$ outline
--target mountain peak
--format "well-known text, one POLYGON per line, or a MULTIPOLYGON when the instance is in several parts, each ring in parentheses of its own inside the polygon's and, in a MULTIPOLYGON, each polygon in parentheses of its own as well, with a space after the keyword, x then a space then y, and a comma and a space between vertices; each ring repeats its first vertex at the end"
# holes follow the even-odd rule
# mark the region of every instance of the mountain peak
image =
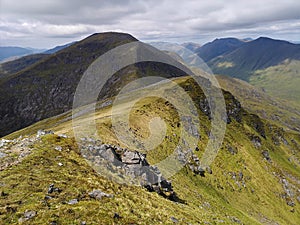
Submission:
POLYGON ((245 43, 245 42, 236 38, 229 37, 227 38, 218 38, 206 44, 199 48, 196 52, 205 62, 207 62, 212 59, 218 56, 223 54, 227 54, 232 51, 233 51, 238 48, 243 44, 245 43))
POLYGON ((270 42, 276 43, 280 43, 280 42, 282 43, 293 44, 289 42, 284 40, 274 39, 267 37, 261 36, 263 37, 260 37, 254 40, 253 42, 268 42, 272 43, 270 42))
POLYGON ((104 32, 102 33, 95 33, 89 36, 83 40, 84 42, 84 40, 93 39, 93 40, 97 39, 101 40, 107 38, 122 38, 136 41, 138 40, 131 35, 127 33, 117 32, 104 32))

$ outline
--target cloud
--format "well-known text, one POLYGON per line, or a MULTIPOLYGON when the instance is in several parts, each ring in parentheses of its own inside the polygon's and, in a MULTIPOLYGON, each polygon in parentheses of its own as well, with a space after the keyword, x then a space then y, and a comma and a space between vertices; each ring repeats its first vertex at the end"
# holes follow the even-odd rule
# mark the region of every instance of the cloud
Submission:
POLYGON ((237 36, 271 35, 288 39, 299 37, 300 7, 300 1, 296 0, 277 1, 277 0, 251 1, 237 0, 202 1, 196 0, 185 1, 173 0, 155 0, 151 1, 143 0, 113 0, 109 1, 79 0, 46 0, 42 1, 32 0, 23 1, 19 0, 0 0, 0 44, 11 44, 22 45, 22 41, 28 45, 32 40, 32 46, 42 45, 51 39, 53 43, 64 40, 79 39, 94 32, 113 31, 128 32, 143 40, 170 40, 185 41, 206 39, 224 35, 237 36))

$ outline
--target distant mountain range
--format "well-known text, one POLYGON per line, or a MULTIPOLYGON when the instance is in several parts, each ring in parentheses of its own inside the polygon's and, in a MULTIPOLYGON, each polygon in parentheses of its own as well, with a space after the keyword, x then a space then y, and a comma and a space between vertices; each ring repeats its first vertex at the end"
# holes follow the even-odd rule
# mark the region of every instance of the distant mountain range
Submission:
POLYGON ((0 62, 6 60, 12 60, 19 57, 31 54, 38 53, 44 51, 44 49, 25 48, 19 47, 13 47, 7 46, 9 47, 0 47, 0 62))
POLYGON ((261 37, 254 40, 247 39, 225 38, 217 39, 193 50, 194 52, 200 56, 208 65, 215 74, 226 75, 232 77, 241 79, 261 88, 269 94, 273 96, 285 99, 295 103, 300 108, 300 73, 300 44, 296 44, 281 40, 276 40, 265 37, 261 37))
MULTIPOLYGON (((1 103, 4 104, 0 111, 0 115, 12 115, 10 119, 5 117, 2 122, 8 127, 15 129, 21 128, 41 119, 66 111, 71 108, 72 95, 77 84, 72 81, 82 73, 93 60, 111 47, 117 45, 120 41, 118 40, 131 41, 137 40, 131 37, 133 36, 111 33, 103 33, 105 34, 93 35, 86 39, 79 42, 68 43, 43 52, 43 54, 34 54, 1 64, 0 71, 0 90, 3 100, 1 103), (38 108, 39 105, 51 103, 47 110, 36 114, 30 119, 24 119, 22 114, 27 114, 25 110, 16 115, 17 110, 22 110, 22 102, 26 102, 28 108, 31 103, 33 108, 38 108), (11 103, 11 98, 20 104, 13 112, 7 113, 8 108, 4 106, 11 103), (67 86, 58 88, 55 96, 51 96, 51 90, 52 92, 62 79, 67 86), (26 98, 26 94, 29 90, 33 96, 40 96, 34 100, 26 98), (13 85, 23 87, 16 90, 6 88, 13 85), (19 120, 18 126, 9 125, 14 122, 10 120, 19 120), (48 80, 45 84, 44 79, 48 80), (105 37, 111 37, 111 40, 105 37)), ((216 74, 226 75, 247 81, 262 89, 272 96, 282 98, 296 103, 295 107, 300 107, 300 91, 298 87, 300 86, 299 70, 300 66, 300 45, 294 44, 284 41, 262 37, 255 40, 242 40, 234 38, 220 38, 201 46, 195 43, 189 42, 182 45, 198 54, 210 67, 216 74)), ((116 89, 135 77, 140 77, 146 74, 171 74, 166 72, 172 71, 172 77, 184 75, 181 72, 166 65, 160 65, 159 69, 149 63, 140 63, 142 64, 130 66, 126 71, 120 72, 117 76, 127 76, 131 78, 119 79, 115 78, 110 81, 110 85, 115 88, 104 88, 103 93, 106 97, 113 96, 116 89), (131 75, 126 74, 131 70, 131 75)), ((7 128, 3 134, 13 131, 7 128)))
POLYGON ((227 54, 238 48, 244 44, 246 42, 235 38, 223 38, 221 39, 216 39, 213 41, 206 44, 201 47, 198 48, 194 51, 206 62, 208 62, 216 57, 227 54))
POLYGON ((288 59, 300 60, 300 45, 290 43, 290 42, 278 40, 274 40, 266 37, 262 37, 255 40, 247 42, 242 42, 236 39, 231 41, 237 44, 235 45, 231 45, 229 49, 228 44, 228 40, 222 40, 218 42, 212 44, 209 53, 202 54, 198 53, 200 57, 201 57, 205 60, 215 73, 228 75, 245 80, 248 80, 252 73, 257 70, 264 69, 268 67, 277 65, 288 59), (213 47, 218 48, 217 47, 221 46, 228 51, 222 52, 216 51, 213 47), (207 60, 207 56, 213 54, 211 53, 215 53, 214 57, 207 60))
POLYGON ((77 42, 72 42, 64 45, 57 46, 51 49, 46 50, 44 49, 27 48, 19 47, 9 47, 11 46, 4 47, 0 47, 0 64, 2 60, 2 62, 11 61, 19 58, 24 56, 41 53, 44 54, 52 54, 57 52, 77 42))

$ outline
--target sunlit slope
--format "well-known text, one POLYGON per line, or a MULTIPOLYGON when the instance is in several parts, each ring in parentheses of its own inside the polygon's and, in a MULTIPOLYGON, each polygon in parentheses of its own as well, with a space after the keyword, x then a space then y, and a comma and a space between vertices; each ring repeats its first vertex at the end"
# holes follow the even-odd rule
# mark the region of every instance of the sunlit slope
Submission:
MULTIPOLYGON (((265 91, 258 87, 255 87, 248 83, 244 81, 226 76, 216 76, 221 86, 226 90, 230 92, 241 102, 242 106, 250 112, 254 113, 281 126, 285 127, 289 129, 294 130, 299 132, 300 128, 300 113, 299 108, 297 105, 285 100, 271 96, 271 94, 276 96, 281 97, 278 90, 278 93, 275 86, 276 82, 274 80, 274 87, 268 91, 265 87, 265 91)), ((259 80, 257 83, 263 85, 259 80)), ((273 81, 269 80, 270 85, 273 81)), ((273 74, 270 76, 273 77, 273 74)))
POLYGON ((284 99, 289 100, 291 105, 296 105, 300 110, 300 60, 286 60, 278 65, 274 66, 261 70, 257 70, 250 78, 249 82, 257 87, 264 88, 265 92, 273 96, 284 99))
MULTIPOLYGON (((173 224, 175 220, 180 224, 203 224, 207 222, 214 224, 271 224, 277 222, 281 224, 297 224, 300 220, 298 196, 299 182, 299 151, 300 139, 299 134, 285 132, 280 128, 244 110, 229 92, 224 92, 227 109, 237 113, 230 115, 231 121, 227 126, 224 143, 211 167, 212 173, 203 177, 196 175, 186 166, 170 179, 178 196, 186 202, 185 204, 172 202, 154 193, 150 193, 142 188, 115 184, 94 171, 81 156, 77 145, 73 137, 72 117, 71 112, 52 118, 41 121, 29 127, 7 136, 8 140, 20 136, 35 135, 38 129, 51 129, 57 134, 67 134, 68 138, 62 138, 55 135, 48 135, 32 145, 32 153, 20 163, 1 171, 0 220, 12 224, 16 223, 26 210, 36 210, 37 215, 23 224, 45 224, 55 221, 59 224, 75 224, 84 221, 89 224, 173 224), (91 199, 86 194, 94 189, 99 189, 115 196, 99 201, 91 199), (51 182, 63 190, 48 201, 44 200, 51 182), (66 202, 76 198, 80 201, 72 206, 66 202), (55 150, 55 146, 62 146, 62 151, 55 150), (121 218, 113 218, 116 212, 121 218)), ((137 138, 147 138, 149 134, 149 120, 158 116, 165 121, 167 130, 166 136, 161 144, 147 154, 147 158, 152 165, 173 152, 180 135, 180 122, 176 109, 162 98, 145 98, 135 104, 130 113, 130 126, 137 138)), ((206 146, 210 129, 210 122, 199 102, 205 98, 203 92, 190 79, 180 78, 175 80, 190 95, 198 109, 200 124, 200 140, 198 144, 199 150, 194 152, 200 159, 206 146)), ((116 137, 113 131, 111 117, 111 106, 102 107, 100 102, 96 113, 97 129, 102 142, 125 146, 116 137)), ((114 113, 121 113, 131 104, 114 105, 114 113)), ((90 114, 75 119, 83 124, 92 119, 90 114)), ((166 83, 161 86, 162 90, 169 91, 173 86, 166 83)))

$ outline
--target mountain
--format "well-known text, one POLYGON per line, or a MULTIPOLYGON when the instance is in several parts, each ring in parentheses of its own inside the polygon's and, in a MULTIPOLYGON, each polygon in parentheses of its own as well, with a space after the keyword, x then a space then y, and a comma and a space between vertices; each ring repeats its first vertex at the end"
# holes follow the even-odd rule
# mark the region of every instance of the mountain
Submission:
POLYGON ((188 42, 181 44, 182 46, 192 51, 193 52, 194 52, 201 47, 201 45, 197 43, 191 42, 188 42))
POLYGON ((227 54, 233 51, 241 46, 246 42, 235 38, 222 38, 220 39, 216 39, 213 41, 206 44, 195 50, 195 53, 199 55, 205 62, 207 62, 215 58, 215 57, 227 54))
POLYGON ((286 59, 295 60, 300 60, 300 45, 290 43, 290 42, 280 40, 276 40, 264 37, 257 38, 258 39, 251 41, 245 43, 238 48, 231 52, 224 54, 219 57, 210 60, 208 64, 212 69, 214 73, 227 75, 238 78, 248 81, 250 77, 254 71, 263 69, 280 64, 286 59))
MULTIPOLYGON (((299 121, 299 113, 289 105, 273 99, 263 92, 240 80, 227 77, 218 77, 222 90, 226 115, 222 113, 216 127, 212 125, 213 117, 209 112, 216 108, 199 85, 183 71, 167 64, 152 61, 133 64, 120 70, 118 64, 114 64, 116 72, 106 83, 95 104, 85 105, 71 112, 75 90, 83 74, 94 60, 114 47, 138 40, 129 34, 109 32, 92 35, 60 51, 40 59, 16 72, 0 77, 0 130, 3 137, 0 141, 0 222, 4 224, 280 224, 298 225, 300 206, 300 137, 299 132, 293 124, 299 121), (161 82, 142 82, 140 87, 132 80, 150 76, 162 76, 170 79, 161 82), (209 148, 218 141, 222 141, 219 151, 209 148), (147 142, 156 144, 151 150, 143 149, 147 142), (218 135, 225 122, 224 139, 218 135), (120 92, 127 84, 132 85, 124 93, 120 92), (91 106, 95 106, 95 111, 85 110, 91 106), (206 163, 216 154, 210 165, 206 163), (125 117, 126 121, 115 119, 125 117), (130 133, 134 138, 127 138, 130 133)), ((159 61, 157 50, 151 52, 152 47, 139 49, 141 57, 148 53, 159 61)), ((209 80, 202 77, 202 85, 206 84, 213 95, 217 89, 209 80)), ((93 79, 86 83, 87 91, 96 89, 97 82, 93 79)), ((105 70, 105 65, 110 64, 111 60, 103 62, 104 67, 92 67, 93 74, 105 70)), ((161 53, 166 60, 177 54, 168 52, 168 54, 161 53)), ((126 52, 122 57, 127 60, 131 52, 126 52)))
MULTIPOLYGON (((0 81, 0 115, 2 119, 0 122, 0 136, 4 135, 27 126, 42 119, 53 116, 71 109, 72 106, 74 93, 81 77, 91 63, 101 55, 111 49, 119 45, 131 42, 137 39, 128 34, 108 32, 108 33, 95 34, 60 51, 51 55, 29 67, 12 75, 3 77, 0 81)), ((157 76, 163 74, 169 78, 186 74, 174 67, 164 64, 149 62, 129 66, 116 73, 107 83, 100 94, 101 98, 114 96, 118 89, 137 77, 150 76, 157 76)))
POLYGON ((57 52, 72 45, 76 43, 77 42, 70 42, 72 43, 68 43, 64 45, 57 46, 51 49, 49 49, 42 53, 47 54, 52 54, 57 52))
POLYGON ((281 40, 276 40, 265 37, 261 37, 255 40, 240 40, 232 38, 216 39, 215 41, 206 44, 195 51, 201 57, 202 57, 214 74, 226 75, 232 77, 241 79, 250 83, 256 87, 260 88, 270 96, 281 99, 294 108, 300 109, 299 95, 300 97, 299 88, 300 82, 299 78, 300 52, 300 45, 281 40))
POLYGON ((74 92, 82 74, 94 60, 105 52, 121 43, 124 43, 137 40, 131 36, 126 34, 105 33, 103 34, 95 34, 63 50, 56 54, 52 55, 48 58, 39 62, 33 66, 0 80, 0 106, 0 114, 2 119, 0 123, 0 136, 4 135, 29 125, 44 118, 56 115, 70 109, 72 104, 74 92))

